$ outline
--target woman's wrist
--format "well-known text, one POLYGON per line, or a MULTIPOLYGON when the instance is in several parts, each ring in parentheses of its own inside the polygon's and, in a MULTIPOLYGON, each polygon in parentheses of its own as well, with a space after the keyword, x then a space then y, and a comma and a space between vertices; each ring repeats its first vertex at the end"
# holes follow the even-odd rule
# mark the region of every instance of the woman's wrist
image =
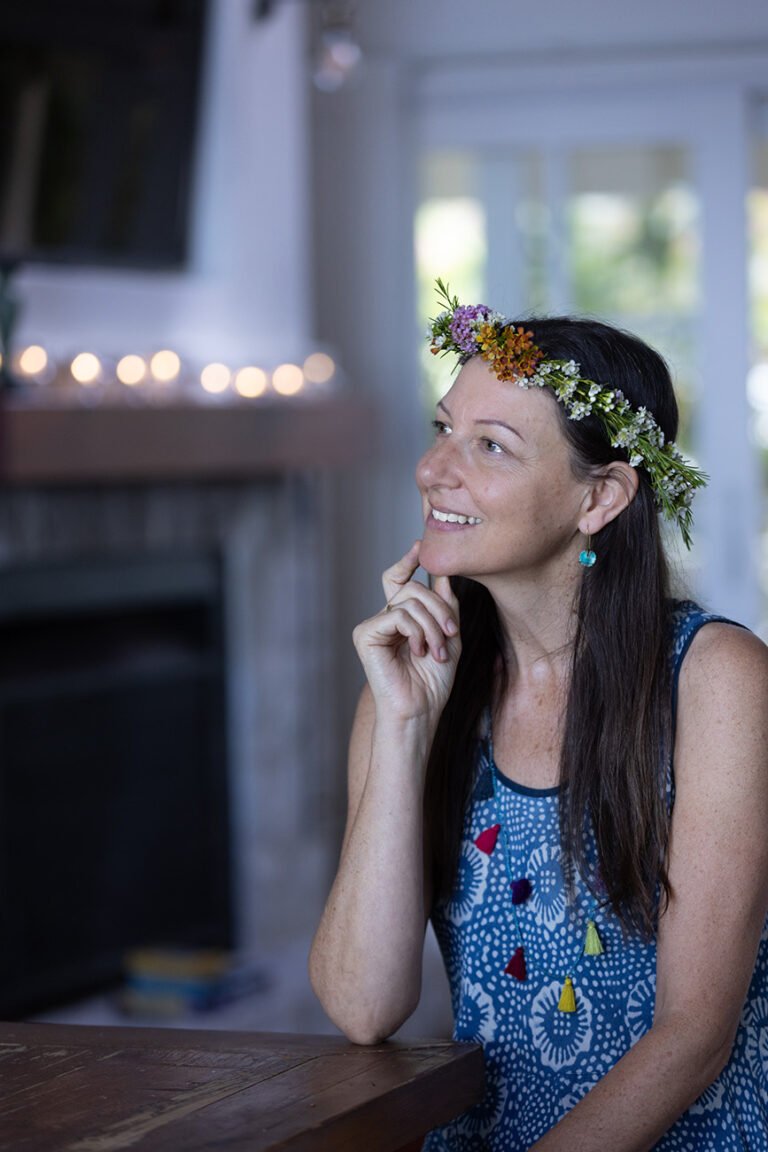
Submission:
POLYGON ((396 748, 400 757, 413 758, 425 764, 433 741, 438 720, 426 714, 404 716, 377 711, 373 732, 373 745, 374 753, 378 748, 386 753, 396 748))

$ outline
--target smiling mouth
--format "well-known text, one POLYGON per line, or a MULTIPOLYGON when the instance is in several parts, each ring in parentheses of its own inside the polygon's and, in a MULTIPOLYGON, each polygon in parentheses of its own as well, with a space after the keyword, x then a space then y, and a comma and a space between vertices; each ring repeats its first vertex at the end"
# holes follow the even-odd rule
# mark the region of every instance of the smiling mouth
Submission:
POLYGON ((480 518, 451 512, 443 512, 433 508, 430 510, 431 518, 443 523, 453 523, 472 526, 480 524, 482 522, 480 518))

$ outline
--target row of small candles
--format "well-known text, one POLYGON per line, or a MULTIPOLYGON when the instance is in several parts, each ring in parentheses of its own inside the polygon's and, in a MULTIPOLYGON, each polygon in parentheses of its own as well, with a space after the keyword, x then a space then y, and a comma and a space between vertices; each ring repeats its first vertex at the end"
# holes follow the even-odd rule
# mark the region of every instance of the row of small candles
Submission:
MULTIPOLYGON (((147 358, 136 354, 123 355, 110 370, 101 358, 90 352, 80 352, 66 365, 55 365, 42 345, 29 345, 13 358, 13 369, 20 379, 44 383, 58 377, 63 368, 70 380, 88 389, 113 379, 131 390, 154 385, 168 386, 178 381, 182 374, 182 361, 177 353, 168 349, 159 350, 147 358)), ((209 395, 221 395, 233 390, 240 396, 248 399, 260 397, 270 390, 285 397, 298 395, 306 386, 328 384, 337 370, 333 358, 326 353, 317 351, 307 356, 302 363, 282 363, 269 372, 254 365, 246 365, 234 370, 222 362, 209 363, 199 371, 199 385, 209 395)))

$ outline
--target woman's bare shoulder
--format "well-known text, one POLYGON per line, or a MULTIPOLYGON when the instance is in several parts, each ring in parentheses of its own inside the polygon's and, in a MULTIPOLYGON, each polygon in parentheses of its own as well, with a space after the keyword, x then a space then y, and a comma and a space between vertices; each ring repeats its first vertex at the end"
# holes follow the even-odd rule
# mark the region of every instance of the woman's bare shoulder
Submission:
POLYGON ((768 646, 750 630, 724 621, 712 621, 701 627, 696 634, 681 667, 680 684, 681 700, 684 695, 695 695, 700 692, 709 692, 716 688, 719 692, 749 689, 751 694, 768 691, 768 646))
POLYGON ((725 622, 711 622, 699 630, 681 667, 676 748, 676 774, 679 778, 686 770, 686 762, 692 766, 699 780, 709 764, 713 773, 768 788, 768 648, 753 632, 725 622))

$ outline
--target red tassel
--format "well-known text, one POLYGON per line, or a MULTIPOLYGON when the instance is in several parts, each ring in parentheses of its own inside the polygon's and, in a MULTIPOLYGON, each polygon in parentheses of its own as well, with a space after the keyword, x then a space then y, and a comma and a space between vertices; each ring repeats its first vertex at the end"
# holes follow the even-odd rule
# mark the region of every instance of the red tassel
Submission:
POLYGON ((506 967, 504 971, 520 981, 525 981, 527 978, 527 974, 524 951, 523 947, 518 947, 506 967))
POLYGON ((474 842, 477 848, 486 854, 490 855, 494 851, 501 825, 497 824, 485 830, 476 838, 474 842))

